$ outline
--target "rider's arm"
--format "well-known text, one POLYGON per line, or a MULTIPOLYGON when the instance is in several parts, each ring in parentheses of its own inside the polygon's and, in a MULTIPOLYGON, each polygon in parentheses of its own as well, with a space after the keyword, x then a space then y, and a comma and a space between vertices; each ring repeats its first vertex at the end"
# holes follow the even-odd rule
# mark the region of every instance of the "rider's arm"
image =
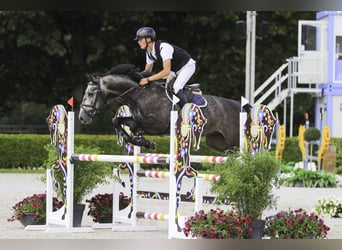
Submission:
POLYGON ((146 64, 145 69, 144 71, 151 72, 153 67, 153 64, 146 64))
POLYGON ((158 73, 153 75, 150 77, 149 78, 150 81, 153 81, 161 79, 168 76, 170 74, 171 70, 171 61, 170 59, 163 61, 163 69, 159 72, 158 73))
MULTIPOLYGON (((144 85, 150 83, 148 82, 153 81, 161 79, 165 77, 169 76, 169 75, 171 71, 171 60, 169 59, 163 62, 163 70, 147 78, 144 78, 140 80, 140 85, 144 85)), ((147 66, 150 64, 146 64, 145 71, 147 70, 147 66)))

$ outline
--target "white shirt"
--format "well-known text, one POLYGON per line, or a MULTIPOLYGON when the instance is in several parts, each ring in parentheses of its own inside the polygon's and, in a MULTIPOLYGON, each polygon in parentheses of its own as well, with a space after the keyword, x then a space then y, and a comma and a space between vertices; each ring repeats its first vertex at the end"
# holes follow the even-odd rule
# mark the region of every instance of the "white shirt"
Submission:
MULTIPOLYGON (((169 60, 169 59, 172 60, 173 56, 174 49, 170 44, 163 42, 160 45, 160 54, 163 62, 164 61, 169 60)), ((148 55, 148 53, 151 53, 154 58, 157 58, 155 48, 155 44, 154 42, 152 51, 147 51, 146 54, 146 63, 148 64, 152 64, 156 61, 154 60, 152 60, 148 55)))

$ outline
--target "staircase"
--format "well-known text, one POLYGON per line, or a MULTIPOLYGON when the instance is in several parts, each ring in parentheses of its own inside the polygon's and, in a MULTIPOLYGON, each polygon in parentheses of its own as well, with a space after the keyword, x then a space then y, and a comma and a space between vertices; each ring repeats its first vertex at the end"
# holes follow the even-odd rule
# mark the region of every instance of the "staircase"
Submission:
POLYGON ((288 97, 293 97, 294 94, 301 93, 305 93, 310 94, 316 96, 321 96, 321 89, 317 88, 315 84, 301 84, 301 87, 298 87, 297 78, 299 74, 298 69, 298 57, 294 57, 287 59, 287 63, 285 63, 278 68, 259 88, 255 90, 254 95, 255 104, 265 103, 272 111, 288 97))

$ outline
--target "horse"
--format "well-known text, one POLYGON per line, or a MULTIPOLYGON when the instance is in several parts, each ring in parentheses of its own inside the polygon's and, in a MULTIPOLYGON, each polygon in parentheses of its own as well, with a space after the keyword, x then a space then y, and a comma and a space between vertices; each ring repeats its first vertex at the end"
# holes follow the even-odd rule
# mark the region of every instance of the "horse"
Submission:
MULTIPOLYGON (((82 124, 90 124, 98 111, 111 101, 114 100, 129 106, 132 116, 114 120, 114 127, 126 137, 127 141, 131 140, 135 145, 134 140, 122 130, 122 125, 128 125, 133 133, 140 135, 144 133, 151 135, 161 135, 169 133, 170 117, 170 112, 174 106, 179 109, 178 105, 173 105, 167 95, 163 85, 164 81, 154 81, 144 86, 139 85, 139 80, 143 77, 135 66, 130 64, 121 64, 112 68, 109 72, 102 74, 87 74, 88 80, 89 81, 80 106, 79 119, 82 124)), ((207 120, 202 135, 206 137, 206 143, 209 147, 222 152, 239 146, 239 123, 240 101, 212 95, 203 95, 207 102, 207 106, 201 108, 204 116, 207 120)), ((153 148, 153 145, 144 140, 143 146, 153 148)))

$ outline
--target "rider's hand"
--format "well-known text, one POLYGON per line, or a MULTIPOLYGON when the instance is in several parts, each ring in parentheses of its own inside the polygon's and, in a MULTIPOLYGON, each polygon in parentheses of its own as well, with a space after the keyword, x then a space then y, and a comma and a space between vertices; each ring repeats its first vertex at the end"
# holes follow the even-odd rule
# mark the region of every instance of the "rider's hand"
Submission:
POLYGON ((149 83, 150 82, 149 78, 142 78, 139 83, 139 84, 143 86, 149 83))

